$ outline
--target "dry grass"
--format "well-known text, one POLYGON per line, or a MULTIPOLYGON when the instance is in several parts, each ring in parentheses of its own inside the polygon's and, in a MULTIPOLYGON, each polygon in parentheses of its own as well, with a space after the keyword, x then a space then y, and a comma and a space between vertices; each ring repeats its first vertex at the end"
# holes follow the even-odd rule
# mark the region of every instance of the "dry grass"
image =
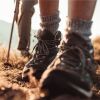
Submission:
MULTIPOLYGON (((0 44, 0 100, 34 100, 34 96, 40 94, 36 93, 37 89, 35 89, 32 87, 31 87, 33 83, 32 82, 31 80, 31 85, 26 83, 22 83, 16 80, 16 77, 20 75, 25 64, 28 60, 28 58, 24 58, 20 56, 18 52, 14 50, 14 51, 12 50, 10 54, 10 59, 9 61, 12 65, 12 67, 5 68, 4 63, 5 61, 6 63, 7 50, 4 46, 0 44)), ((97 38, 93 40, 94 52, 95 50, 94 54, 94 58, 95 60, 98 64, 99 66, 100 62, 100 37, 97 37, 97 38)), ((83 99, 76 98, 76 99, 69 96, 63 95, 65 96, 60 96, 54 100, 81 100, 83 99), (69 98, 67 99, 64 98, 69 98)), ((99 89, 96 89, 95 87, 95 93, 98 95, 100 95, 99 89)), ((97 73, 98 75, 100 74, 100 70, 98 67, 97 73)), ((97 100, 95 99, 94 99, 92 100, 97 100)))
POLYGON ((4 65, 5 61, 6 63, 7 54, 7 50, 4 46, 0 46, 0 78, 3 78, 8 81, 12 83, 18 82, 16 80, 16 76, 18 76, 21 72, 24 66, 28 59, 26 58, 21 57, 17 51, 11 51, 10 56, 9 62, 12 66, 13 67, 5 66, 4 65))
POLYGON ((28 60, 28 58, 25 58, 20 55, 19 52, 14 50, 13 52, 13 49, 10 53, 10 56, 9 63, 13 66, 11 67, 4 66, 4 64, 6 61, 7 53, 7 49, 2 45, 0 45, 0 81, 1 79, 0 84, 0 100, 34 100, 34 96, 38 94, 34 92, 38 89, 33 88, 31 84, 32 84, 32 81, 30 85, 30 83, 23 83, 17 80, 17 77, 21 75, 22 71, 23 68, 25 64, 28 60))
POLYGON ((100 37, 98 37, 93 40, 94 52, 95 50, 94 54, 94 58, 99 64, 100 62, 100 37))

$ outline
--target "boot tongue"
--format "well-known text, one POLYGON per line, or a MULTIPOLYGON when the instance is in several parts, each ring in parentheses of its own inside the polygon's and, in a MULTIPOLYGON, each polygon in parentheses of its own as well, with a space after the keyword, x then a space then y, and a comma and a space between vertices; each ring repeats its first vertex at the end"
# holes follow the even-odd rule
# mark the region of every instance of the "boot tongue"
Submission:
POLYGON ((54 40, 55 38, 55 36, 49 31, 45 29, 43 31, 41 30, 38 31, 38 37, 42 40, 54 40))

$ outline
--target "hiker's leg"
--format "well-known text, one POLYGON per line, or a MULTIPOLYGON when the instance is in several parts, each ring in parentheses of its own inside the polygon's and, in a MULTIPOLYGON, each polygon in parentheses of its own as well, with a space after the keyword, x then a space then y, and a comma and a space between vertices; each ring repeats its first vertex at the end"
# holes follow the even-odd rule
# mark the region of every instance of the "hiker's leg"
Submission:
POLYGON ((19 42, 18 49, 21 50, 29 50, 30 42, 30 38, 31 24, 31 19, 34 12, 34 6, 37 2, 37 0, 20 0, 19 4, 19 8, 17 9, 19 9, 17 21, 18 27, 19 38, 19 42))
POLYGON ((91 21, 94 11, 96 3, 97 0, 69 0, 68 3, 68 16, 69 22, 68 22, 69 24, 67 29, 75 32, 80 32, 86 40, 90 41, 89 38, 89 37, 91 34, 91 29, 92 21, 91 21))
POLYGON ((96 3, 97 0, 69 0, 68 3, 68 17, 71 19, 78 19, 89 20, 89 22, 92 18, 94 11, 96 3))
POLYGON ((40 24, 42 29, 44 29, 44 28, 52 32, 53 33, 55 33, 57 30, 58 29, 60 20, 59 15, 58 6, 59 8, 59 0, 39 0, 40 10, 41 23, 40 24))
POLYGON ((59 43, 61 35, 60 32, 57 32, 60 20, 59 15, 58 7, 59 3, 59 0, 39 0, 40 12, 41 21, 40 24, 41 28, 37 33, 38 41, 37 46, 35 50, 35 52, 32 59, 28 62, 24 68, 22 76, 23 78, 27 76, 27 73, 31 70, 29 69, 33 69, 33 73, 34 72, 32 75, 36 77, 38 79, 40 79, 42 74, 47 67, 55 57, 58 51, 58 48, 57 47, 60 42, 59 43))
POLYGON ((40 81, 40 89, 44 91, 48 92, 47 98, 58 96, 62 94, 67 94, 74 95, 82 94, 79 96, 83 95, 84 97, 91 98, 92 96, 92 82, 93 84, 92 76, 94 75, 93 72, 95 72, 95 68, 92 56, 91 48, 92 49, 89 37, 91 34, 91 26, 92 22, 91 21, 93 14, 96 2, 96 0, 69 0, 68 15, 68 26, 66 26, 66 31, 64 35, 64 40, 62 40, 61 47, 55 59, 43 74, 43 75, 40 81))

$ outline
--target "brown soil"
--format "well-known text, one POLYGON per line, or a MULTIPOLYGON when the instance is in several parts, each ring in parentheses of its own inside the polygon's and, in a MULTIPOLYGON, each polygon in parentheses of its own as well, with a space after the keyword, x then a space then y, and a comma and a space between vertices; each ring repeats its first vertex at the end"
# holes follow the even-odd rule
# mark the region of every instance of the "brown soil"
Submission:
MULTIPOLYGON (((25 83, 17 81, 17 79, 16 78, 21 75, 22 70, 25 64, 28 60, 28 58, 24 58, 19 55, 18 52, 14 51, 11 51, 10 58, 9 62, 11 63, 12 67, 4 66, 4 62, 6 62, 7 49, 4 49, 6 48, 2 46, 4 45, 0 45, 0 100, 35 100, 34 97, 34 96, 39 95, 41 95, 37 93, 39 92, 35 92, 39 89, 35 87, 33 88, 32 82, 31 84, 29 83, 25 83)), ((94 51, 94 56, 96 63, 97 61, 97 67, 98 65, 99 66, 100 62, 100 37, 99 37, 95 39, 94 39, 93 43, 95 52, 94 51)), ((94 97, 90 100, 100 100, 99 95, 100 97, 100 90, 99 92, 100 87, 100 83, 99 85, 100 79, 100 68, 98 67, 97 71, 96 74, 97 72, 98 78, 97 76, 98 81, 96 83, 93 88, 94 93, 94 97)), ((66 95, 60 96, 53 100, 87 100, 85 99, 81 99, 83 98, 76 97, 66 95)), ((86 99, 89 100, 91 99, 86 99)))

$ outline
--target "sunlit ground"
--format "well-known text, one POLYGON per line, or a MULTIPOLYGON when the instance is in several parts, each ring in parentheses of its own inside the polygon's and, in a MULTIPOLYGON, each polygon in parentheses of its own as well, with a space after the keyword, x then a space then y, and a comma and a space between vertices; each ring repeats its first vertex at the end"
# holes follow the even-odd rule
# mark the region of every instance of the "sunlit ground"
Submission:
MULTIPOLYGON (((0 45, 0 81, 1 79, 0 84, 0 100, 9 100, 6 98, 12 97, 17 99, 11 99, 13 100, 34 100, 34 96, 35 96, 39 95, 37 90, 38 89, 33 86, 34 82, 32 84, 32 80, 31 83, 25 84, 27 83, 22 83, 16 80, 18 79, 16 79, 20 74, 21 76, 22 70, 25 64, 28 60, 28 58, 24 58, 20 56, 18 52, 14 50, 11 50, 9 63, 13 66, 11 67, 6 68, 4 65, 4 62, 6 62, 7 54, 7 48, 1 44, 0 45), (6 90, 7 92, 4 91, 6 90), (23 96, 23 99, 22 98, 23 96), (1 99, 2 98, 4 99, 1 99)), ((97 37, 97 38, 93 40, 94 50, 95 50, 94 55, 94 57, 96 61, 98 64, 99 67, 100 65, 99 66, 100 62, 100 46, 99 48, 100 41, 100 37, 97 37)), ((64 96, 59 97, 62 98, 66 98, 66 99, 67 100, 73 100, 74 97, 74 100, 84 100, 82 98, 76 97, 66 95, 64 96)), ((95 90, 95 94, 98 96, 100 95, 99 91, 99 87, 94 89, 95 90)), ((100 80, 100 69, 99 70, 98 68, 97 73, 99 77, 98 77, 100 80)), ((55 99, 56 100, 65 100, 65 99, 55 99)), ((95 100, 100 100, 100 98, 98 99, 95 100)), ((96 99, 91 99, 94 100, 96 99)))

